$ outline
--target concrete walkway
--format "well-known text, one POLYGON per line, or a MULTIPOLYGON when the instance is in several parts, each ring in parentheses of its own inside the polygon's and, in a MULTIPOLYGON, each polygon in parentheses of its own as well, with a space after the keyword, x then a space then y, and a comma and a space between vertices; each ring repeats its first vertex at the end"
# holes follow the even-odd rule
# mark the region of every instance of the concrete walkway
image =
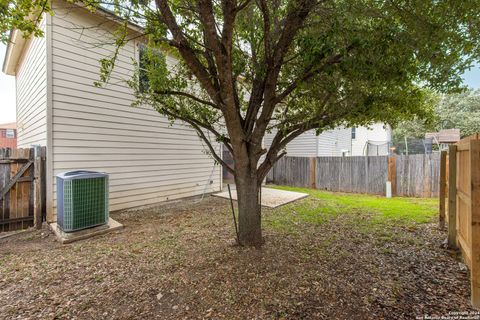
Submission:
MULTIPOLYGON (((275 208, 297 200, 304 198, 308 196, 308 194, 296 192, 274 189, 262 187, 261 204, 266 207, 275 208)), ((229 199, 229 195, 227 186, 224 186, 224 191, 213 195, 214 196, 229 199)), ((235 185, 230 185, 232 194, 232 199, 237 201, 237 195, 235 185)))

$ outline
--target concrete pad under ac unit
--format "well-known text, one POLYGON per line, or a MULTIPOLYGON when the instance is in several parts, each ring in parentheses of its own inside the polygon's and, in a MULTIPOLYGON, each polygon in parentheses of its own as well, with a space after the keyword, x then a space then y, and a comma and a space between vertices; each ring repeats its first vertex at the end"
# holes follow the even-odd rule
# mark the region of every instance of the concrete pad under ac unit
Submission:
POLYGON ((63 244, 71 243, 72 242, 87 239, 95 236, 105 234, 117 230, 122 229, 123 225, 110 217, 107 224, 91 228, 81 230, 69 233, 64 232, 58 227, 57 223, 51 223, 50 227, 55 234, 58 240, 63 244))

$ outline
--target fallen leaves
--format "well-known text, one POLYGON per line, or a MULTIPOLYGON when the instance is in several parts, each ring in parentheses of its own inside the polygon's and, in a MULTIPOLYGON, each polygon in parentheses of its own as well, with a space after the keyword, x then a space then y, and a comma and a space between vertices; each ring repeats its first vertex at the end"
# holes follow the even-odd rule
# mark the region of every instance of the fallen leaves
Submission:
MULTIPOLYGON (((369 232, 355 227, 360 212, 338 214, 312 223, 295 220, 286 230, 265 226, 266 244, 260 250, 230 245, 234 235, 228 201, 212 198, 201 202, 185 201, 144 209, 117 213, 113 216, 127 226, 123 232, 103 236, 64 246, 57 243, 45 230, 19 234, 0 241, 0 318, 45 319, 61 318, 162 319, 313 319, 382 318, 409 319, 426 314, 444 315, 453 310, 470 310, 468 270, 440 246, 444 236, 432 223, 369 232)), ((265 217, 275 214, 275 210, 264 210, 265 217)))

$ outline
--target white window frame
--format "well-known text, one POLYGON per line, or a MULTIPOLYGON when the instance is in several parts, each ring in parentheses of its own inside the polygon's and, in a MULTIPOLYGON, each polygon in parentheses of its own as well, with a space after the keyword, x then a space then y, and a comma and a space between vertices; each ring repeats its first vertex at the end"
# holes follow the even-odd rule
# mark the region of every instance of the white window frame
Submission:
POLYGON ((15 130, 13 129, 6 129, 5 133, 5 137, 10 139, 14 139, 15 137, 15 130))

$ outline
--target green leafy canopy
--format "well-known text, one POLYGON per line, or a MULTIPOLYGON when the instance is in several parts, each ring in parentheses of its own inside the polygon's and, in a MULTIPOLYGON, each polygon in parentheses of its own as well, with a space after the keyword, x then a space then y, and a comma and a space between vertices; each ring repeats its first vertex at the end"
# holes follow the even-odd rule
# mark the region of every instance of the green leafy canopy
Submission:
MULTIPOLYGON (((154 1, 126 0, 98 1, 71 1, 84 4, 92 11, 107 7, 123 19, 117 34, 117 49, 129 42, 128 22, 143 26, 143 38, 147 47, 133 77, 128 83, 135 90, 136 105, 149 104, 172 120, 181 120, 192 125, 214 153, 210 143, 212 137, 221 142, 238 158, 242 152, 254 168, 262 155, 266 155, 263 166, 258 167, 259 178, 265 175, 287 143, 305 131, 315 129, 317 133, 341 125, 349 126, 364 125, 379 121, 392 124, 415 118, 432 118, 433 106, 432 92, 452 92, 461 90, 461 74, 479 58, 480 4, 478 0, 455 1, 451 0, 429 1, 328 0, 320 1, 294 0, 187 0, 158 0, 154 1), (264 150, 261 142, 266 132, 276 132, 270 150, 264 150)), ((7 30, 15 27, 27 34, 41 35, 31 14, 52 11, 47 1, 2 1, 0 6, 2 41, 7 41, 7 30)), ((99 86, 106 82, 115 65, 118 49, 110 58, 102 59, 99 86)))
POLYGON ((435 95, 432 103, 434 116, 429 121, 416 117, 416 119, 400 122, 394 130, 394 139, 401 140, 405 138, 412 138, 416 139, 423 138, 427 132, 437 132, 443 129, 459 129, 462 137, 470 136, 480 131, 480 90, 469 89, 464 92, 458 93, 435 95))
POLYGON ((44 0, 0 0, 0 41, 3 43, 8 43, 11 29, 17 29, 22 31, 26 37, 33 35, 37 37, 43 36, 43 31, 38 25, 44 12, 51 13, 50 1, 44 0))

